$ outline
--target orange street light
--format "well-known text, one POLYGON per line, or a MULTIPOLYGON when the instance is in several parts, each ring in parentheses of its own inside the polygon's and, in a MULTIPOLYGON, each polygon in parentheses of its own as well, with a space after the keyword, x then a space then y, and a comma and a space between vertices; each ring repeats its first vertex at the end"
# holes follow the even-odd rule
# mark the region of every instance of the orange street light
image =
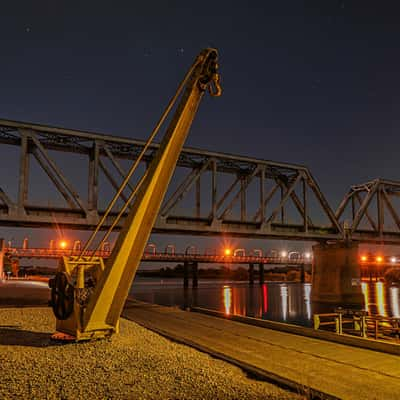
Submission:
POLYGON ((366 262, 367 260, 367 256, 363 255, 362 257, 361 255, 361 260, 362 262, 366 262))
POLYGON ((377 256, 376 258, 376 262, 379 263, 381 263, 383 261, 383 257, 381 256, 377 256))
POLYGON ((62 249, 66 249, 67 245, 68 245, 67 241, 63 240, 62 239, 59 243, 59 247, 62 249))
POLYGON ((231 249, 229 248, 225 248, 224 253, 226 256, 230 256, 231 254, 231 249))

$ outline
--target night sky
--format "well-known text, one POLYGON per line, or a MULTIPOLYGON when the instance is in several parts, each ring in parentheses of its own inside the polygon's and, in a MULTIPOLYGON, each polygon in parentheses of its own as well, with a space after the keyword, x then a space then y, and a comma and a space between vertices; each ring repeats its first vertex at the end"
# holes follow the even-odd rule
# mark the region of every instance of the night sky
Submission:
MULTIPOLYGON (((232 2, 148 1, 144 2, 60 1, 2 1, 0 12, 0 89, 0 118, 25 121, 107 133, 134 138, 146 138, 191 62, 202 48, 211 46, 219 49, 223 96, 217 99, 204 98, 186 144, 194 147, 273 160, 308 165, 334 210, 350 185, 381 177, 400 180, 399 161, 400 137, 400 11, 395 2, 341 1, 274 1, 232 2)), ((9 238, 11 230, 0 227, 0 236, 9 238)), ((2 160, 7 161, 8 154, 1 154, 2 160)))

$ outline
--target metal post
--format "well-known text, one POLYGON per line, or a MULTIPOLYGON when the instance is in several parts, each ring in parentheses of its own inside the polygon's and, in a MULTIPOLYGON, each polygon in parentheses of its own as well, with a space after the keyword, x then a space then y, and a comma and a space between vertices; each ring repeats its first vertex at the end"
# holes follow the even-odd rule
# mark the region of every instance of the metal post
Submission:
POLYGON ((361 332, 361 336, 365 338, 367 337, 367 326, 366 317, 367 316, 363 315, 361 317, 361 328, 362 326, 361 332))
POLYGON ((89 181, 88 188, 88 207, 89 211, 97 211, 98 201, 98 188, 99 166, 99 146, 97 141, 95 141, 89 155, 89 166, 88 170, 89 172, 88 183, 89 181))
POLYGON ((254 264, 249 264, 249 284, 252 285, 254 284, 254 264))
POLYGON ((11 272, 13 277, 18 277, 19 273, 19 260, 17 259, 13 259, 11 263, 11 272))
POLYGON ((304 176, 302 180, 303 192, 303 209, 304 211, 303 216, 304 232, 308 232, 308 210, 307 191, 307 187, 306 182, 304 176))
POLYGON ((378 226, 379 236, 381 237, 383 236, 384 222, 384 205, 382 199, 382 190, 380 186, 377 191, 377 195, 378 221, 378 226))
POLYGON ((212 213, 211 211, 212 217, 213 222, 216 216, 217 208, 217 167, 216 160, 213 160, 212 163, 212 190, 211 196, 212 200, 212 213))
POLYGON ((28 194, 29 165, 29 151, 28 136, 24 131, 21 135, 21 145, 20 162, 19 181, 18 202, 18 206, 19 212, 24 212, 24 207, 27 200, 28 194))
POLYGON ((263 284, 264 284, 264 264, 260 263, 259 266, 259 281, 260 285, 263 284))
POLYGON ((260 171, 260 179, 259 184, 260 182, 260 189, 259 187, 260 193, 260 209, 259 207, 261 218, 260 217, 261 222, 263 222, 265 218, 265 168, 262 168, 260 171))
POLYGON ((0 280, 4 279, 4 260, 5 244, 4 239, 1 238, 0 241, 0 280))
POLYGON ((189 262, 185 261, 183 267, 184 284, 184 288, 188 288, 189 284, 189 268, 188 263, 189 262))
POLYGON ((197 288, 198 286, 198 264, 197 262, 193 262, 192 265, 192 286, 193 288, 197 288))
POLYGON ((201 176, 199 176, 196 182, 196 217, 199 218, 200 218, 201 214, 201 176))
POLYGON ((241 208, 241 220, 243 223, 246 219, 246 178, 247 177, 243 176, 241 178, 241 187, 240 191, 241 195, 241 202, 240 200, 241 208))

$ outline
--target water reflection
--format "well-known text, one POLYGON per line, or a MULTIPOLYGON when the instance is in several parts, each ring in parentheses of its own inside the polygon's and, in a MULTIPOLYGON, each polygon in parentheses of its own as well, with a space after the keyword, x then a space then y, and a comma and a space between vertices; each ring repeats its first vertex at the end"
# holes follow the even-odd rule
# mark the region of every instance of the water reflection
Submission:
POLYGON ((398 318, 400 318, 399 296, 399 288, 397 287, 391 287, 390 290, 390 296, 391 304, 392 316, 398 318))
POLYGON ((268 309, 268 288, 267 284, 263 284, 262 288, 263 306, 263 314, 267 313, 268 309))
POLYGON ((385 282, 381 282, 362 282, 362 290, 365 302, 365 310, 372 314, 377 314, 383 316, 391 316, 400 318, 400 310, 399 287, 387 285, 385 282))
POLYGON ((384 293, 384 286, 383 282, 375 282, 376 300, 377 304, 378 314, 383 316, 387 316, 386 303, 384 293))
MULTIPOLYGON (((245 282, 202 280, 197 289, 183 289, 181 280, 175 279, 161 281, 156 279, 137 278, 131 290, 132 295, 140 300, 165 305, 170 305, 184 307, 196 306, 218 310, 230 315, 235 314, 308 326, 312 326, 311 284, 269 282, 262 285, 255 284, 252 286, 245 282)), ((400 317, 400 291, 398 286, 388 286, 383 282, 362 282, 362 290, 365 301, 365 309, 372 314, 400 317)))
POLYGON ((225 310, 225 314, 229 316, 231 312, 231 308, 232 288, 228 286, 224 286, 223 289, 223 298, 225 310))
POLYGON ((286 285, 281 284, 280 287, 281 304, 282 310, 282 318, 285 322, 287 319, 288 299, 288 289, 286 285))
POLYGON ((368 311, 370 307, 369 300, 369 287, 367 283, 366 282, 362 282, 361 285, 362 292, 364 297, 364 310, 367 311, 368 311))
POLYGON ((304 288, 304 300, 306 307, 306 311, 307 319, 309 319, 310 320, 312 315, 311 308, 311 285, 307 284, 309 285, 304 285, 303 290, 304 288))
POLYGON ((310 297, 311 285, 298 283, 276 283, 272 282, 261 285, 256 284, 250 285, 244 282, 222 282, 201 280, 198 289, 183 289, 181 280, 176 279, 166 280, 162 283, 155 279, 136 278, 131 292, 133 296, 139 300, 153 302, 159 304, 185 307, 196 306, 219 310, 228 315, 235 314, 310 326, 312 315, 310 297))

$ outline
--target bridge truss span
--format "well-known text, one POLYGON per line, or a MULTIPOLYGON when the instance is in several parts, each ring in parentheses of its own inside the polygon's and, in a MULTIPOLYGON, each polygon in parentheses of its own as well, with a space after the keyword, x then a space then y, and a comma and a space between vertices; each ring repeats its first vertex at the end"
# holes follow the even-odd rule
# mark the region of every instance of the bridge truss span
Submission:
MULTIPOLYGON (((227 236, 321 241, 342 239, 344 235, 343 226, 343 210, 352 197, 350 192, 341 207, 335 214, 326 200, 311 172, 303 166, 190 148, 184 148, 179 158, 176 171, 152 232, 160 233, 227 236)), ((7 166, 7 180, 4 175, 0 179, 0 225, 27 227, 52 227, 56 224, 63 228, 89 230, 94 228, 103 214, 106 205, 104 193, 111 199, 112 191, 117 191, 127 171, 127 165, 137 158, 144 145, 143 141, 95 133, 6 120, 0 120, 0 146, 4 155, 11 146, 18 154, 13 159, 14 165, 7 166), (37 173, 50 184, 50 190, 39 194, 34 182, 38 180, 37 173), (74 164, 73 158, 79 156, 85 167, 77 168, 74 164), (10 179, 15 185, 14 191, 10 186, 10 179)), ((358 218, 355 213, 351 232, 353 239, 374 242, 400 243, 400 234, 380 230, 364 232, 355 224, 358 218)), ((146 169, 159 145, 150 145, 143 158, 142 171, 146 169)), ((134 182, 121 194, 122 200, 126 200, 134 186, 134 182)), ((115 208, 103 228, 110 226, 119 208, 115 208)), ((383 203, 392 191, 382 191, 383 203)))
MULTIPOLYGON (((153 232, 205 235, 227 234, 232 236, 269 237, 312 240, 319 239, 333 239, 341 235, 341 228, 312 175, 306 167, 188 148, 184 148, 177 163, 181 173, 175 174, 171 190, 164 203, 153 232), (309 201, 312 195, 327 223, 323 225, 313 218, 309 201)), ((144 142, 137 140, 72 130, 4 120, 0 120, 0 144, 19 147, 19 164, 9 170, 16 171, 15 181, 18 181, 18 197, 13 199, 0 182, 0 224, 17 226, 40 227, 51 226, 55 223, 66 228, 91 229, 96 225, 103 211, 99 203, 99 175, 116 191, 126 172, 120 160, 134 160, 143 148, 144 142), (51 181, 53 190, 63 199, 63 204, 45 206, 46 201, 34 204, 27 195, 33 190, 30 186, 30 165, 34 162, 51 181), (83 154, 87 161, 87 188, 79 188, 73 180, 67 179, 66 168, 59 165, 57 153, 83 154)), ((149 147, 144 159, 145 165, 150 162, 157 145, 149 147)), ((126 199, 130 193, 123 192, 122 196, 126 199)))
POLYGON ((366 183, 352 186, 337 209, 336 213, 336 217, 346 228, 346 234, 361 241, 373 241, 387 243, 391 241, 398 244, 400 235, 400 182, 382 179, 376 179, 366 183))

